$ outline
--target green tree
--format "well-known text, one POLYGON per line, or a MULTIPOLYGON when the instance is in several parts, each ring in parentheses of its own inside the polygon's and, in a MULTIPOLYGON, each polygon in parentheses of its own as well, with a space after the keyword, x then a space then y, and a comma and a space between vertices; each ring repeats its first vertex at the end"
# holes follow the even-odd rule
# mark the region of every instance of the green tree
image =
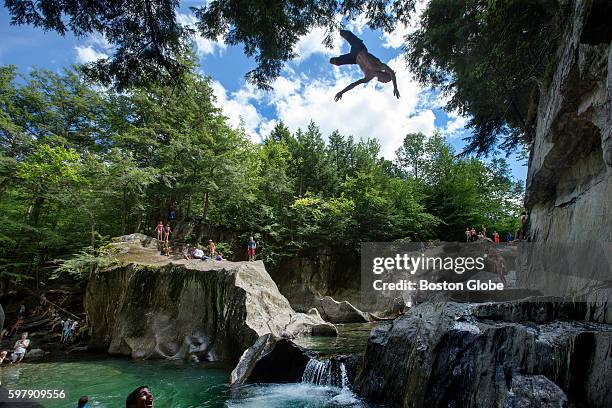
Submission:
POLYGON ((466 153, 488 154, 494 152, 497 147, 510 151, 531 140, 535 130, 535 117, 539 96, 554 64, 556 45, 563 25, 565 5, 554 2, 543 2, 466 0, 454 1, 450 7, 448 0, 430 0, 422 15, 419 28, 406 37, 406 58, 408 65, 421 83, 436 86, 450 99, 446 107, 469 118, 468 127, 474 131, 467 139, 466 153))

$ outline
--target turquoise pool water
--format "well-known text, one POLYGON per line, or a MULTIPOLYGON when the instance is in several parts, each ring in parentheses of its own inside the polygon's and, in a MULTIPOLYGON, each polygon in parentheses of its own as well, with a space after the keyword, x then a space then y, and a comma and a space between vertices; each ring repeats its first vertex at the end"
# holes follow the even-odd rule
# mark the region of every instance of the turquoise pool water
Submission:
MULTIPOLYGON (((165 361, 135 361, 125 358, 101 358, 47 362, 27 363, 12 366, 5 363, 0 368, 1 387, 11 390, 21 389, 32 390, 64 390, 66 398, 38 400, 46 408, 74 408, 81 395, 88 395, 91 408, 125 407, 125 397, 139 385, 148 385, 154 394, 156 408, 191 408, 216 407, 239 408, 307 408, 330 407, 367 407, 371 406, 358 399, 349 389, 304 383, 292 384, 254 384, 231 388, 227 383, 232 367, 211 363, 193 364, 165 361)), ((296 343, 316 350, 324 355, 331 354, 361 352, 365 349, 368 335, 373 324, 357 325, 339 325, 339 338, 299 338, 296 343)))

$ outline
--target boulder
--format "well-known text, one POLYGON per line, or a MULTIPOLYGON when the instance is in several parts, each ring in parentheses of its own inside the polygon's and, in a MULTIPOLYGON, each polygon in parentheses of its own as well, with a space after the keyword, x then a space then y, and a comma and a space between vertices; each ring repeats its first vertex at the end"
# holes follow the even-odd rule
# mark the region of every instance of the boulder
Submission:
POLYGON ((561 408, 568 407, 568 398, 562 389, 542 375, 523 375, 517 374, 512 377, 511 385, 504 404, 504 408, 561 408))
POLYGON ((42 359, 43 358, 45 354, 44 350, 40 349, 32 349, 26 353, 24 357, 24 360, 30 360, 30 361, 42 359))
POLYGON ((268 383, 301 382, 305 368, 309 361, 315 357, 314 353, 299 346, 287 339, 278 338, 269 333, 262 336, 248 349, 244 352, 235 368, 230 375, 230 385, 249 383, 268 383))
POLYGON ((154 249, 159 249, 161 242, 154 238, 140 233, 135 233, 131 234, 112 238, 112 243, 121 245, 126 243, 139 245, 145 248, 154 249))
POLYGON ((574 404, 597 407, 612 407, 612 394, 608 393, 612 363, 609 354, 612 343, 612 326, 596 322, 569 320, 583 315, 586 306, 582 304, 556 303, 550 300, 543 302, 530 301, 478 304, 448 302, 439 304, 425 303, 417 306, 395 320, 378 326, 371 333, 363 361, 363 368, 358 375, 353 390, 362 397, 404 407, 502 407, 520 401, 514 405, 518 407, 528 401, 535 407, 549 395, 556 401, 562 401, 564 396, 542 378, 533 376, 543 376, 562 390, 574 404), (549 384, 535 392, 529 392, 530 387, 549 384))
POLYGON ((331 323, 361 323, 370 321, 370 318, 368 314, 361 311, 356 308, 350 303, 346 301, 342 301, 338 302, 328 295, 318 300, 316 307, 322 318, 331 323))
POLYGON ((85 307, 91 327, 91 348, 141 359, 150 358, 183 359, 195 354, 200 360, 235 360, 261 336, 268 333, 279 336, 283 333, 289 336, 314 333, 328 335, 337 335, 336 328, 315 315, 296 313, 270 277, 261 261, 243 262, 185 260, 178 256, 165 258, 156 250, 143 245, 147 240, 137 235, 136 239, 121 237, 116 240, 115 261, 110 269, 97 271, 88 282, 85 299, 85 307))

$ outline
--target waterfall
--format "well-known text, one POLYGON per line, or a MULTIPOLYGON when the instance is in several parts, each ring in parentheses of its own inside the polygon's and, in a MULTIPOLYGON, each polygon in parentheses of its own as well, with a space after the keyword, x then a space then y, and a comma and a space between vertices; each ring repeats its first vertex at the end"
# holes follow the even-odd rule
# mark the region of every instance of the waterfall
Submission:
POLYGON ((302 377, 302 383, 311 383, 319 385, 323 385, 334 386, 344 388, 348 388, 349 384, 347 370, 344 363, 333 360, 326 360, 320 361, 316 359, 311 359, 307 364, 302 377))

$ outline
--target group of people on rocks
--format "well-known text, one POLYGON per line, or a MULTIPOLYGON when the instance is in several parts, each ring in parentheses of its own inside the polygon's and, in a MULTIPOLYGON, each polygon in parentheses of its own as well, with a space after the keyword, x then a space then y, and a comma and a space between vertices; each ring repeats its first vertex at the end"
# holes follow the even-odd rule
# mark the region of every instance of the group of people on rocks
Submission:
MULTIPOLYGON (((474 227, 466 228, 465 234, 466 236, 466 242, 475 242, 480 240, 484 240, 488 238, 487 233, 487 229, 485 225, 482 225, 482 229, 478 233, 474 227)), ((500 240, 499 235, 495 230, 492 236, 493 241, 499 244, 500 240)))
POLYGON ((223 261, 224 260, 222 252, 217 252, 215 244, 212 240, 209 240, 207 246, 204 250, 198 246, 196 246, 190 249, 185 256, 186 258, 191 259, 198 259, 206 261, 209 260, 223 261))
MULTIPOLYGON (((505 237, 507 242, 511 242, 516 238, 518 240, 524 240, 526 237, 525 231, 527 220, 527 215, 525 211, 522 211, 519 219, 520 225, 516 232, 515 237, 513 237, 512 233, 508 232, 505 237)), ((486 226, 482 225, 482 230, 477 232, 474 227, 470 227, 466 228, 465 234, 466 238, 466 242, 476 242, 476 241, 488 239, 486 226)), ((494 231, 490 239, 498 245, 501 241, 500 236, 498 232, 494 231)))
MULTIPOLYGON (((58 313, 56 309, 46 298, 44 294, 41 297, 40 305, 34 309, 33 315, 42 318, 49 317, 51 325, 50 331, 53 336, 58 326, 60 329, 58 341, 63 344, 69 343, 75 337, 78 332, 80 324, 80 320, 69 318, 65 319, 58 313)), ((10 360, 8 357, 9 351, 0 351, 0 365, 7 359, 12 363, 20 363, 30 347, 29 333, 27 331, 22 333, 21 337, 15 343, 11 352, 10 360)), ((0 332, 0 341, 5 337, 12 337, 21 328, 26 317, 26 309, 25 305, 21 305, 17 315, 17 319, 14 325, 9 328, 6 328, 0 332)))
MULTIPOLYGON (((155 228, 157 239, 161 244, 161 254, 164 256, 170 256, 170 238, 172 231, 171 224, 176 218, 176 203, 174 203, 167 209, 167 222, 165 223, 161 220, 159 220, 155 228)), ((186 252, 183 252, 183 256, 188 259, 214 260, 219 261, 224 260, 222 252, 217 252, 213 241, 209 239, 207 247, 203 249, 197 246, 190 248, 188 248, 186 252)), ((247 255, 249 261, 254 261, 257 244, 252 235, 247 243, 247 255)))

